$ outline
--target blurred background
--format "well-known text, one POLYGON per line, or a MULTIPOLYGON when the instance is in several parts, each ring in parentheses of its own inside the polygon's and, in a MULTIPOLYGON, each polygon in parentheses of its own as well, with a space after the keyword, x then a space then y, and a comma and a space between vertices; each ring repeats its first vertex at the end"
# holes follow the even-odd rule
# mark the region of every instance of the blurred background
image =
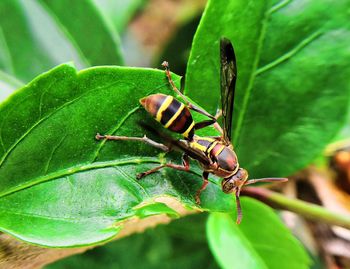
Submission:
POLYGON ((122 1, 118 0, 96 0, 86 1, 84 9, 80 9, 80 5, 84 5, 84 1, 70 5, 70 9, 66 10, 66 1, 16 1, 6 0, 0 2, 0 22, 2 26, 0 33, 0 69, 2 73, 3 81, 7 81, 7 88, 14 84, 14 88, 22 83, 26 83, 41 73, 61 63, 73 61, 77 68, 81 69, 97 65, 120 65, 146 67, 159 67, 162 60, 167 59, 171 64, 173 71, 179 74, 184 74, 193 36, 206 3, 204 0, 155 1, 141 0, 122 1), (76 25, 72 23, 72 16, 77 21, 76 25), (29 61, 31 68, 26 68, 29 61))

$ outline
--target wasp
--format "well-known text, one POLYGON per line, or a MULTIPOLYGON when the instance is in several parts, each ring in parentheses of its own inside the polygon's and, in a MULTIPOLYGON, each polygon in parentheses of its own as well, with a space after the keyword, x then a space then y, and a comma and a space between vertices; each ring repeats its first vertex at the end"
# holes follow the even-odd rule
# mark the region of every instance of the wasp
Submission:
POLYGON ((129 140, 142 141, 162 150, 169 151, 174 147, 179 149, 184 152, 182 158, 182 165, 171 163, 166 163, 144 172, 137 175, 138 180, 165 167, 190 172, 190 158, 197 160, 203 171, 202 175, 203 181, 201 187, 197 190, 195 198, 197 204, 200 204, 200 196, 207 186, 209 173, 213 174, 223 179, 221 183, 222 191, 227 194, 235 193, 237 212, 237 221, 238 225, 242 219, 242 213, 240 201, 240 193, 243 186, 259 182, 284 182, 288 180, 287 178, 270 178, 248 179, 248 171, 239 166, 238 159, 231 142, 231 134, 234 105, 234 97, 237 74, 236 58, 233 47, 230 41, 225 38, 221 38, 220 43, 220 58, 221 66, 220 70, 221 98, 222 107, 214 116, 203 109, 190 102, 179 90, 175 85, 172 79, 168 63, 166 61, 161 64, 165 69, 165 73, 169 83, 175 92, 184 101, 181 102, 172 96, 159 93, 142 98, 140 102, 147 112, 151 115, 166 128, 183 136, 183 139, 177 140, 168 138, 167 136, 161 135, 166 141, 170 142, 170 146, 162 144, 150 139, 146 136, 140 137, 134 137, 103 135, 97 134, 95 139, 118 140, 129 140), (213 137, 196 135, 194 131, 211 125, 216 128, 221 136, 213 137), (195 111, 207 117, 209 119, 196 123, 193 119, 191 110, 195 111), (218 124, 218 117, 222 117, 223 127, 218 124))

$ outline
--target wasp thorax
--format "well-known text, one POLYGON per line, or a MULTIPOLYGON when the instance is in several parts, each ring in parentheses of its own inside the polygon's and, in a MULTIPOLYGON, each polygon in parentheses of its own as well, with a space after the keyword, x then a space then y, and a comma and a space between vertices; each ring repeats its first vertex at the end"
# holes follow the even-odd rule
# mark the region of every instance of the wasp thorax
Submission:
POLYGON ((245 169, 241 168, 239 168, 237 172, 232 176, 228 178, 225 178, 222 182, 222 190, 223 192, 228 194, 232 192, 238 187, 241 188, 239 187, 243 186, 246 181, 248 177, 248 173, 245 169))

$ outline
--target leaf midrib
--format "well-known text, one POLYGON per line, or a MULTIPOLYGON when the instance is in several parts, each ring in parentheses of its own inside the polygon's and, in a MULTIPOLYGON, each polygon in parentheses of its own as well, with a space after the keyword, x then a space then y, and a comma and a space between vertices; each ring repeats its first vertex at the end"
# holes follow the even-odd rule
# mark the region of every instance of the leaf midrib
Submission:
POLYGON ((36 218, 54 220, 58 221, 71 223, 75 223, 75 221, 79 221, 79 222, 92 220, 96 219, 103 220, 115 220, 115 216, 112 216, 109 218, 101 216, 93 216, 95 215, 87 216, 79 215, 79 218, 70 217, 58 216, 60 217, 55 217, 48 215, 39 214, 35 213, 29 213, 17 211, 10 210, 7 208, 0 208, 0 212, 3 212, 7 214, 11 214, 29 217, 36 218))
POLYGON ((238 140, 239 136, 248 107, 251 94, 253 88, 256 75, 256 70, 258 69, 258 65, 260 60, 261 52, 263 46, 263 42, 266 34, 267 24, 270 15, 273 10, 272 8, 267 8, 265 12, 264 19, 262 23, 262 25, 260 35, 258 41, 257 51, 253 64, 251 72, 251 75, 249 79, 247 89, 246 89, 242 104, 242 111, 238 116, 237 123, 234 134, 233 145, 238 145, 238 140))

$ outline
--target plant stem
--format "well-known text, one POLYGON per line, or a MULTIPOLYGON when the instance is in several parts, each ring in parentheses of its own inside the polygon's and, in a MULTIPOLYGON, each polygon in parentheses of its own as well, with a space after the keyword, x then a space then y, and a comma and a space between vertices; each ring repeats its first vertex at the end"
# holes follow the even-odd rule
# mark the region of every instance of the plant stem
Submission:
POLYGON ((335 213, 326 209, 323 207, 296 199, 292 199, 285 196, 269 190, 257 187, 247 187, 242 190, 242 194, 248 196, 256 198, 269 205, 275 208, 287 210, 298 214, 306 218, 313 220, 320 221, 333 225, 335 225, 350 229, 350 215, 335 213))

